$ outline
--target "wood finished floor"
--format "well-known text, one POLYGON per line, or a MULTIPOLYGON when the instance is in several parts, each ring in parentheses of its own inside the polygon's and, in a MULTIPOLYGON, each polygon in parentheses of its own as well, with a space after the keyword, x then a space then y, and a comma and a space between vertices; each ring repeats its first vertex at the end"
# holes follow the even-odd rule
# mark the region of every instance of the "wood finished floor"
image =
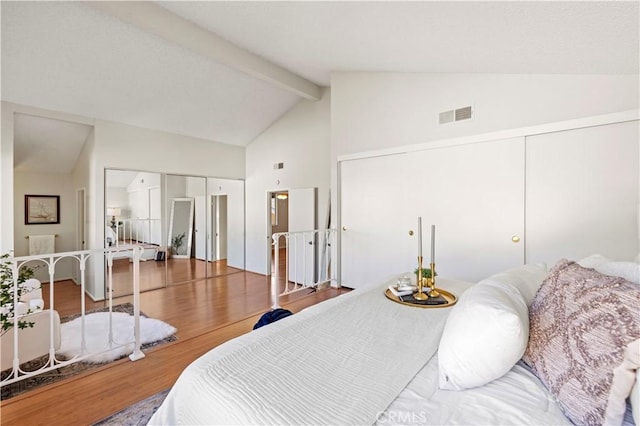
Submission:
MULTIPOLYGON (((270 278, 258 274, 235 271, 226 275, 184 284, 171 286, 141 293, 141 309, 146 315, 168 322, 177 328, 178 341, 147 350, 145 358, 133 363, 126 358, 79 375, 17 396, 0 404, 0 424, 5 425, 90 425, 134 403, 172 386, 183 369, 196 358, 227 340, 250 331, 260 315, 269 309, 270 301, 269 296, 270 278)), ((305 290, 281 299, 281 305, 293 312, 348 291, 331 288, 315 292, 305 290)), ((55 284, 55 306, 62 317, 79 311, 80 297, 79 287, 69 281, 55 284)), ((87 309, 104 306, 103 302, 96 303, 85 297, 87 309)), ((114 303, 132 302, 131 296, 114 299, 114 303)), ((49 292, 46 285, 43 292, 47 296, 49 292)))

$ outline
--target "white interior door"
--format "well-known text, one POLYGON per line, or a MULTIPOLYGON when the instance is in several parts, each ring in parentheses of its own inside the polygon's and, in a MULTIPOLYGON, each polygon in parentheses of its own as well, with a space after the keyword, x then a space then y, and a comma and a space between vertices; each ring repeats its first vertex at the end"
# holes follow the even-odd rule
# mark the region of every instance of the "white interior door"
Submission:
POLYGON ((228 243, 228 222, 227 195, 220 195, 215 198, 217 198, 217 202, 216 239, 217 260, 227 259, 228 243))
POLYGON ((619 260, 632 260, 639 252, 638 214, 639 202, 639 132, 638 121, 633 121, 527 137, 526 145, 527 161, 527 233, 526 250, 528 262, 546 262, 550 268, 561 258, 576 260, 595 253, 619 260))
POLYGON ((340 257, 341 285, 356 288, 375 282, 380 282, 394 275, 413 271, 417 264, 417 217, 414 213, 415 197, 425 197, 425 192, 421 191, 417 194, 409 194, 407 190, 406 157, 401 154, 354 160, 340 162, 340 241, 341 252, 340 257), (413 236, 409 235, 409 231, 413 231, 413 236))
MULTIPOLYGON (((316 255, 316 243, 313 233, 305 233, 299 235, 291 236, 288 247, 290 259, 289 270, 289 280, 298 283, 312 284, 315 280, 316 274, 316 267, 315 263, 316 255)), ((305 231, 311 231, 316 229, 317 221, 316 205, 317 201, 317 192, 316 188, 297 188, 288 190, 288 229, 290 233, 305 231)))
POLYGON ((208 260, 213 261, 218 260, 217 239, 217 195, 210 195, 210 213, 208 217, 209 229, 210 229, 209 234, 207 238, 209 249, 208 260))
POLYGON ((207 216, 205 200, 205 196, 195 196, 195 226, 194 230, 195 234, 195 257, 198 259, 203 260, 207 259, 207 241, 206 228, 207 216))
POLYGON ((438 276, 473 281, 477 281, 501 271, 524 263, 524 138, 513 138, 488 142, 431 149, 408 154, 405 166, 411 175, 408 183, 414 196, 409 205, 417 209, 415 214, 422 216, 424 229, 424 263, 429 264, 431 257, 430 228, 435 224, 435 257, 436 271, 438 276))
POLYGON ((151 219, 149 224, 150 232, 150 238, 149 242, 153 244, 160 245, 162 244, 161 226, 161 210, 162 212, 161 204, 161 191, 159 187, 149 188, 149 218, 151 219))

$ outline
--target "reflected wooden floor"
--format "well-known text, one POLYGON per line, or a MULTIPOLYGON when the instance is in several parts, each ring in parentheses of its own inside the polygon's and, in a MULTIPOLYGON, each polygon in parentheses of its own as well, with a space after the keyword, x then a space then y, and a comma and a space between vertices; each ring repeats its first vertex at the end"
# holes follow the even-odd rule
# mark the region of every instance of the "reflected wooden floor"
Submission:
MULTIPOLYGON (((193 258, 185 259, 170 258, 162 261, 149 260, 140 262, 140 292, 166 287, 168 285, 175 285, 198 280, 243 272, 244 270, 228 266, 226 259, 210 262, 193 258)), ((118 297, 133 294, 132 279, 133 263, 127 258, 114 260, 113 265, 113 285, 114 297, 118 297)))
MULTIPOLYGON (((199 356, 227 340, 250 331, 261 314, 270 309, 270 277, 243 271, 214 278, 144 292, 140 295, 141 309, 146 315, 163 320, 177 328, 178 341, 147 350, 145 359, 132 362, 126 358, 77 376, 23 394, 1 403, 0 410, 3 425, 46 424, 84 425, 90 424, 171 386, 185 367, 199 356)), ((306 307, 341 294, 348 290, 330 288, 322 291, 305 290, 281 298, 281 305, 295 313, 306 307)), ((62 317, 79 311, 80 297, 79 287, 70 281, 55 283, 55 306, 62 317)), ((93 302, 85 297, 86 309, 104 306, 104 302, 93 302)), ((132 296, 116 298, 113 303, 132 302, 132 296)), ((46 285, 43 292, 48 297, 46 285)))

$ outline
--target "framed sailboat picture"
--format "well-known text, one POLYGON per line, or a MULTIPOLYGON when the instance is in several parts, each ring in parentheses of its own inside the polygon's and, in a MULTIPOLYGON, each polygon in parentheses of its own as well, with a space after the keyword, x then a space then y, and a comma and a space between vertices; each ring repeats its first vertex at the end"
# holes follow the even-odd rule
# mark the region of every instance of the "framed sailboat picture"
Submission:
POLYGON ((25 225, 38 224, 60 224, 60 196, 56 195, 25 195, 25 225))

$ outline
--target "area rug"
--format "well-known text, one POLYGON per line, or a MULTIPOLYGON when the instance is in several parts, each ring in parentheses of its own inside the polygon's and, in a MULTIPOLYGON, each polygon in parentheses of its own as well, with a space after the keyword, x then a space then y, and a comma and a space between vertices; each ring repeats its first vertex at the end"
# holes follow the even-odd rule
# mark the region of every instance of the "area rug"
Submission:
POLYGON ((94 424, 93 426, 141 426, 146 425, 152 416, 162 403, 171 389, 166 389, 126 408, 94 424))
MULTIPOLYGON (((71 377, 97 367, 105 364, 103 363, 98 364, 96 360, 91 360, 88 362, 84 361, 75 363, 37 376, 25 379, 19 382, 3 386, 1 389, 1 399, 5 400, 41 386, 47 385, 63 379, 71 377)), ((41 357, 21 365, 22 369, 26 371, 33 371, 42 367, 48 361, 48 355, 41 357)), ((173 333, 167 337, 158 339, 142 344, 141 348, 143 350, 177 340, 177 337, 173 333)), ((124 303, 113 307, 113 312, 119 312, 124 313, 128 316, 133 314, 133 305, 129 303, 124 303)), ((61 334, 63 341, 65 338, 64 331, 68 322, 78 319, 79 315, 61 318, 61 334)), ((87 312, 88 318, 95 313, 108 311, 108 308, 102 308, 87 312)), ((110 362, 128 355, 127 354, 115 356, 110 354, 111 359, 105 362, 110 362)), ((6 377, 11 371, 2 372, 2 378, 6 377)), ((147 318, 145 314, 141 312, 141 325, 142 323, 142 318, 147 318)), ((58 354, 58 359, 65 358, 58 354)))
MULTIPOLYGON (((131 343, 109 350, 109 312, 97 312, 86 315, 84 323, 85 330, 84 334, 87 351, 96 353, 82 361, 84 362, 101 364, 118 359, 133 352, 135 344, 131 343)), ((61 324, 61 346, 56 355, 70 359, 81 353, 82 318, 79 317, 68 322, 61 324)), ((140 329, 141 343, 145 344, 165 339, 176 332, 176 328, 160 320, 140 316, 140 329)), ((112 321, 112 336, 114 344, 122 345, 128 342, 134 341, 134 317, 126 313, 118 312, 111 313, 112 321)))

